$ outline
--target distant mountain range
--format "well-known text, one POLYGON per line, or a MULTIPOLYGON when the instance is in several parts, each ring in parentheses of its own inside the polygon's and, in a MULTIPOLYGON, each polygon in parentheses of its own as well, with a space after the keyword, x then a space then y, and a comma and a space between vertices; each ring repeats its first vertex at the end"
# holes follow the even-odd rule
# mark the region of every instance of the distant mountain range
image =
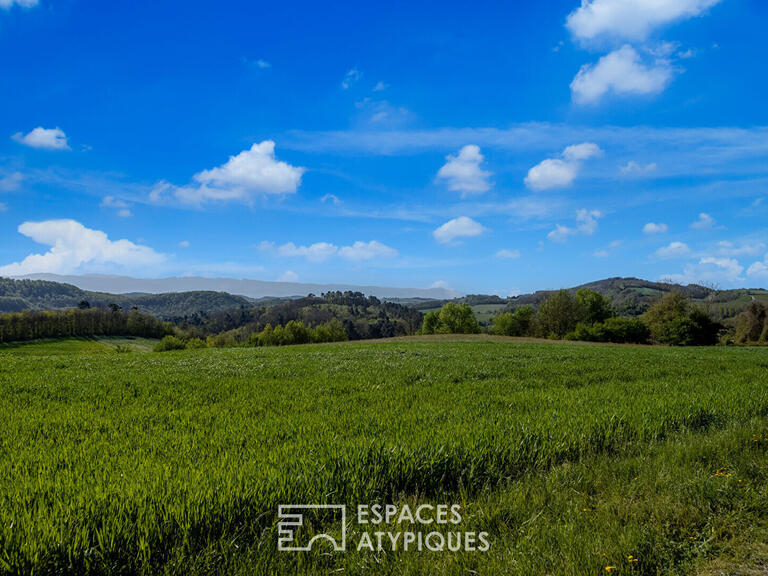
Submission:
MULTIPOLYGON (((166 319, 175 319, 253 307, 258 304, 269 305, 303 296, 334 291, 352 291, 393 301, 423 311, 437 308, 450 301, 463 301, 473 306, 484 322, 489 322, 494 314, 504 309, 511 310, 524 305, 537 306, 553 294, 554 290, 544 290, 509 298, 492 295, 459 295, 443 288, 419 289, 289 283, 231 279, 189 278, 142 279, 116 276, 74 276, 37 275, 19 279, 0 278, 0 312, 71 308, 86 300, 91 306, 107 307, 116 304, 126 310, 135 307, 139 310, 166 319)), ((768 290, 756 289, 719 290, 694 284, 682 285, 649 281, 635 278, 609 278, 570 288, 573 293, 582 288, 593 289, 609 298, 618 315, 631 316, 641 314, 655 301, 669 291, 680 291, 717 318, 728 319, 740 313, 750 301, 759 300, 768 304, 768 290)))
POLYGON ((33 274, 18 279, 42 280, 69 284, 88 291, 116 294, 127 294, 131 293, 148 294, 174 293, 193 291, 207 291, 222 292, 254 299, 269 297, 296 297, 335 291, 346 291, 361 292, 369 296, 390 299, 424 298, 443 299, 456 297, 460 293, 444 288, 409 288, 370 286, 362 286, 343 284, 317 284, 290 282, 275 282, 256 280, 228 278, 174 277, 154 279, 142 279, 123 276, 99 275, 66 276, 53 274, 33 274))

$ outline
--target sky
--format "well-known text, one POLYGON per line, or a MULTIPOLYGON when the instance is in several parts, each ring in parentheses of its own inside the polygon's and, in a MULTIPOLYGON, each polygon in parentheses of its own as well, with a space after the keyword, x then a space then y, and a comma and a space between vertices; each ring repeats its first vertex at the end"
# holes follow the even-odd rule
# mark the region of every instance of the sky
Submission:
POLYGON ((196 275, 323 283, 450 288, 463 293, 510 294, 571 286, 605 277, 631 276, 721 287, 768 287, 768 81, 764 33, 768 4, 760 0, 558 0, 546 2, 261 2, 0 0, 0 275, 105 273, 147 277, 196 275))

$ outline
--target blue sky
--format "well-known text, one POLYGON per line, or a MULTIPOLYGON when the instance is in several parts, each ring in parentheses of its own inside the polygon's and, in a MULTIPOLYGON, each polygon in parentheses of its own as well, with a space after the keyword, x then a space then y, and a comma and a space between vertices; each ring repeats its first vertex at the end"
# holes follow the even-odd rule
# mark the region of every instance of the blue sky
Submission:
POLYGON ((768 130, 765 31, 768 5, 758 0, 564 0, 543 3, 519 2, 331 3, 92 2, 75 0, 0 0, 0 275, 114 273, 145 277, 196 275, 421 287, 444 285, 462 292, 512 293, 573 285, 611 275, 735 286, 768 287, 768 130))

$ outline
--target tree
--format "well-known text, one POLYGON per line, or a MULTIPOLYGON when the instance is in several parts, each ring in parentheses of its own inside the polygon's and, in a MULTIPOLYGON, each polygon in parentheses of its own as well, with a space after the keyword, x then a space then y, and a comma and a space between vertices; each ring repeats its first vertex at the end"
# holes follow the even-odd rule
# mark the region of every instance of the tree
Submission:
POLYGON ((553 338, 562 338, 574 329, 578 321, 579 313, 574 299, 567 290, 561 290, 545 301, 539 306, 538 315, 539 329, 541 334, 546 337, 553 338))
POLYGON ((480 332, 480 327, 474 315, 472 308, 466 303, 461 303, 449 302, 438 311, 431 311, 425 316, 422 328, 422 334, 474 334, 480 332))
POLYGON ((83 299, 78 304, 78 309, 83 310, 90 309, 90 304, 87 300, 83 299))
POLYGON ((493 332, 498 335, 515 336, 526 336, 533 335, 535 328, 535 311, 531 306, 527 305, 519 308, 512 313, 508 312, 497 315, 493 320, 493 332))
POLYGON ((480 333, 480 327, 475 317, 472 309, 468 304, 463 302, 459 304, 451 302, 441 308, 439 315, 441 330, 442 333, 460 334, 471 334, 480 333))
POLYGON ((735 341, 738 343, 746 343, 765 342, 768 338, 768 309, 760 302, 754 301, 749 303, 745 310, 736 318, 735 341))
POLYGON ((643 315, 642 320, 649 329, 652 340, 658 343, 683 346, 690 345, 711 345, 717 343, 717 338, 721 325, 713 321, 705 311, 693 307, 687 299, 679 292, 674 291, 665 295, 657 302, 643 315))
POLYGON ((438 310, 434 310, 427 313, 424 318, 421 331, 422 334, 437 334, 440 324, 440 318, 438 310))
POLYGON ((589 324, 601 323, 614 316, 614 312, 610 302, 604 295, 589 289, 580 289, 576 293, 574 298, 579 321, 589 324))

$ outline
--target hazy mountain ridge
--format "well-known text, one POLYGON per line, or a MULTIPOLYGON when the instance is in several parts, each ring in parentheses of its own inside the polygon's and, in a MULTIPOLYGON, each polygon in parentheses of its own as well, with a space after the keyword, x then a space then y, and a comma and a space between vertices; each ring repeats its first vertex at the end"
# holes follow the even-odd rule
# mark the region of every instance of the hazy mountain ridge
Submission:
POLYGON ((410 288, 354 285, 339 283, 331 284, 284 282, 229 278, 175 277, 148 279, 135 278, 124 276, 100 275, 66 276, 53 274, 32 274, 17 279, 41 280, 69 284, 88 291, 115 294, 137 293, 154 294, 198 291, 225 292, 233 295, 256 299, 268 297, 285 298, 339 291, 361 292, 369 296, 388 299, 397 298, 407 299, 412 298, 447 299, 456 297, 460 293, 444 288, 410 288))
POLYGON ((94 307, 108 307, 113 303, 126 310, 133 308, 163 318, 170 318, 204 312, 209 313, 253 306, 252 302, 246 298, 221 292, 201 291, 161 294, 122 295, 88 291, 69 284, 39 280, 16 280, 0 278, 0 312, 16 312, 26 310, 50 310, 76 307, 83 301, 94 307))

